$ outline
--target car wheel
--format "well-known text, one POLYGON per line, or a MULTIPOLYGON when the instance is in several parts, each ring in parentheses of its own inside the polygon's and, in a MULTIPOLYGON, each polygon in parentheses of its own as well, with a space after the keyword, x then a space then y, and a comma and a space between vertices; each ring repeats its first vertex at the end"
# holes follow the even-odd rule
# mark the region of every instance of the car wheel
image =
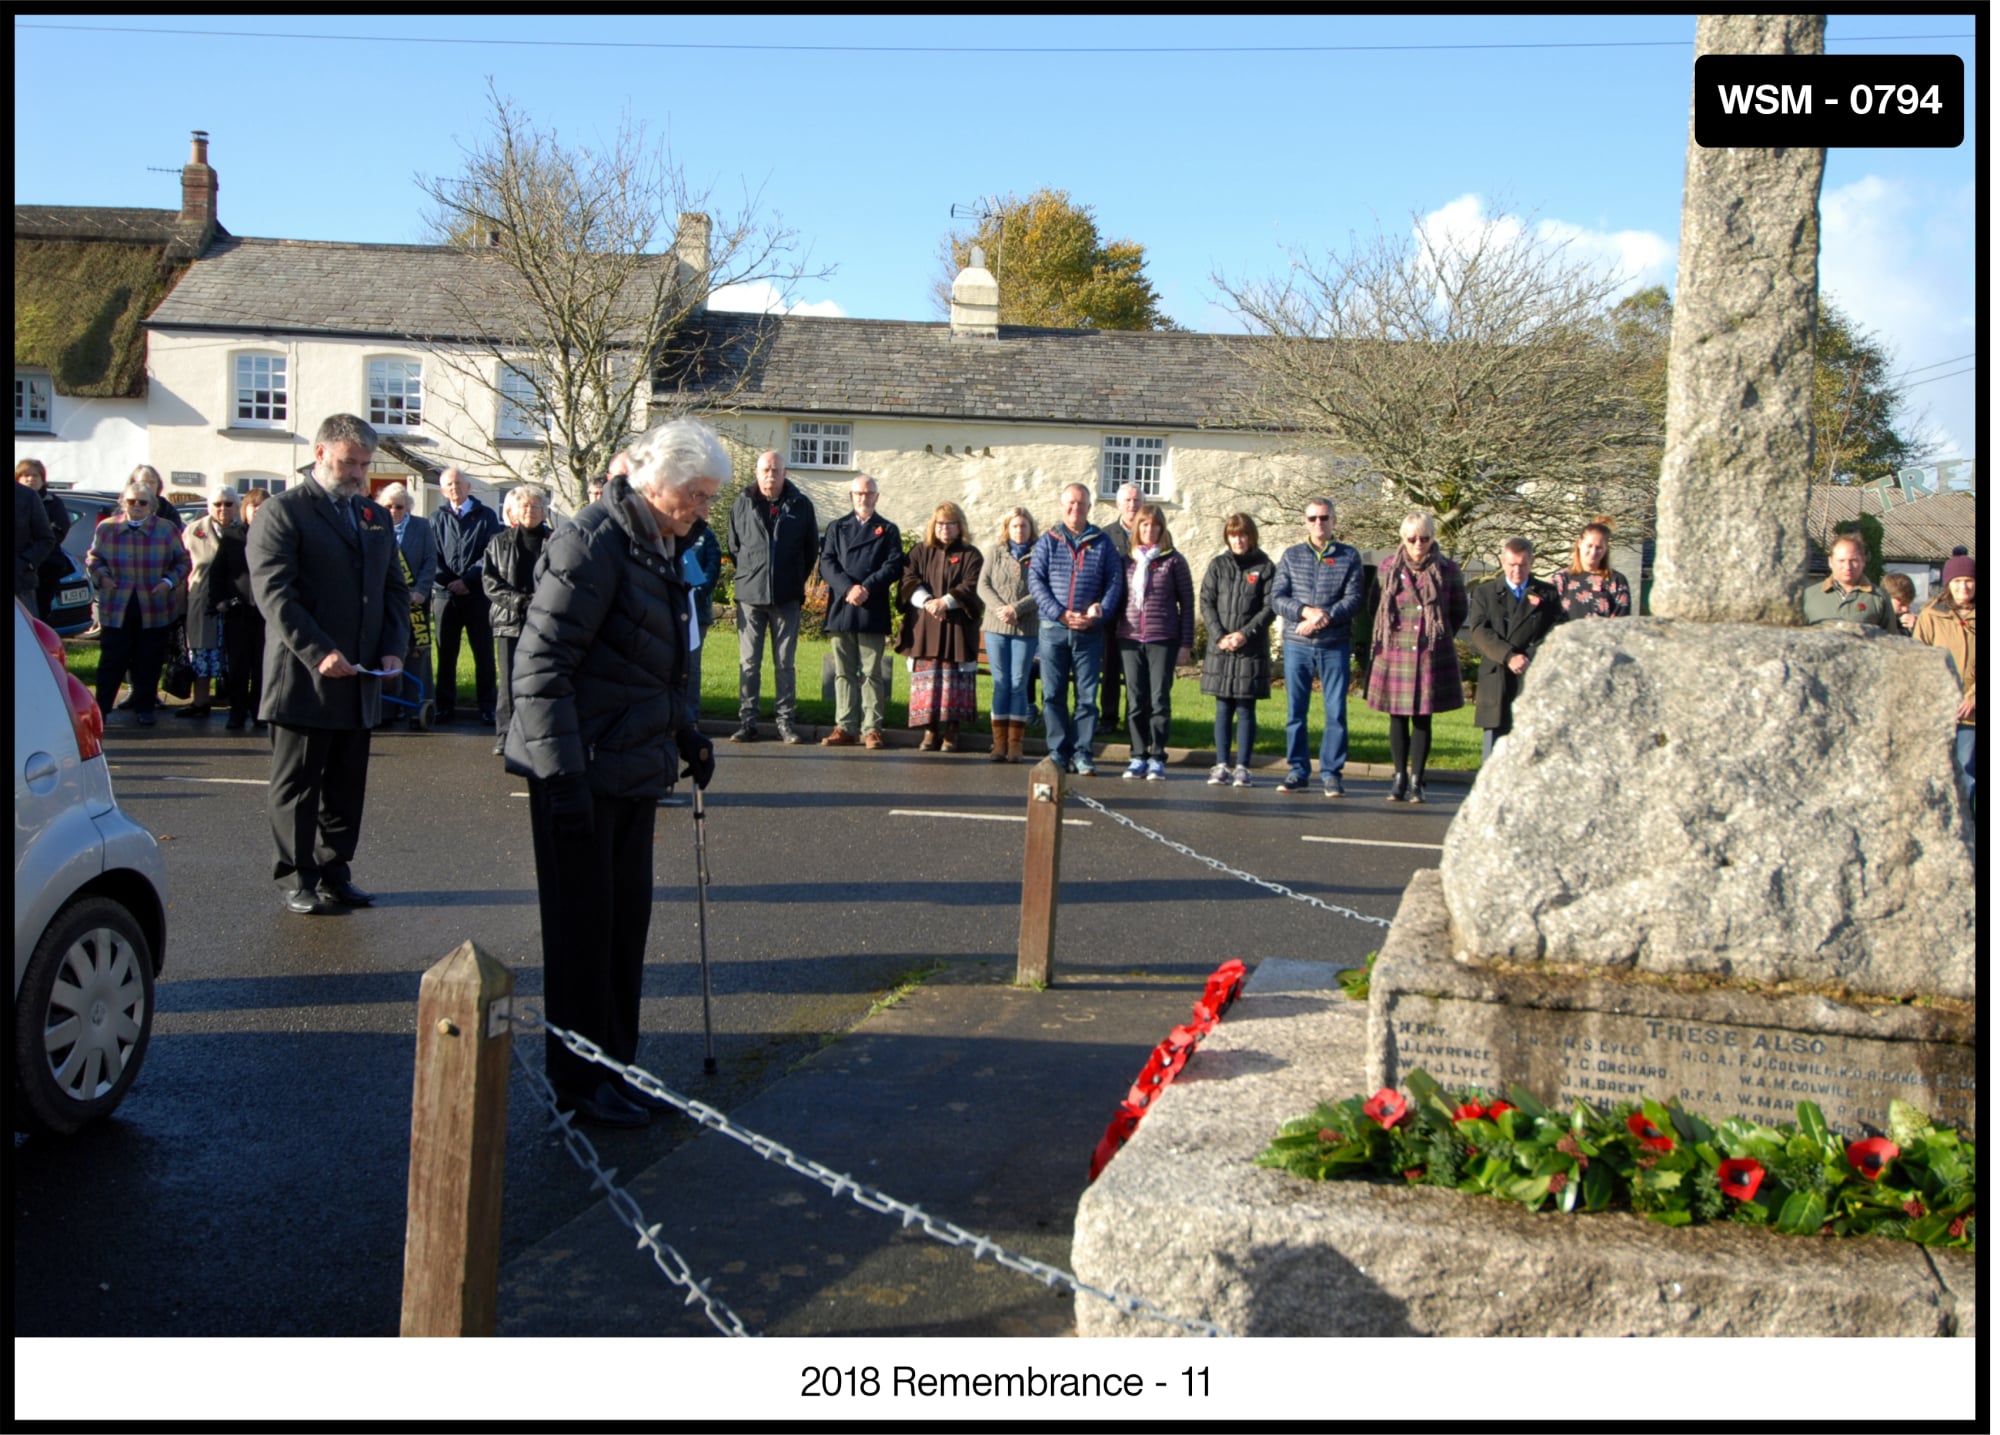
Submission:
POLYGON ((148 1045, 154 1006, 153 955, 141 925, 120 903, 104 896, 87 896, 62 909, 34 950, 16 997, 13 1038, 17 1128, 67 1134, 115 1110, 136 1077, 148 1045))

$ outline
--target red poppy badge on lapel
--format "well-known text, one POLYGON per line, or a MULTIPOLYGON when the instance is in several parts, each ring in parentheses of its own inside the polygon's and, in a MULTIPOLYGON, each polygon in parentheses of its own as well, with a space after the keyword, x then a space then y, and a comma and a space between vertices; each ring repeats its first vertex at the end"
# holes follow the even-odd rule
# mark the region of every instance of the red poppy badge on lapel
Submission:
POLYGON ((952 555, 949 559, 949 563, 954 566, 959 564, 963 555, 952 555))
POLYGON ((1255 585, 1259 580, 1260 575, 1255 573, 1246 574, 1245 581, 1249 584, 1255 585))
POLYGON ((877 526, 873 531, 874 536, 882 536, 886 530, 881 526, 877 526))

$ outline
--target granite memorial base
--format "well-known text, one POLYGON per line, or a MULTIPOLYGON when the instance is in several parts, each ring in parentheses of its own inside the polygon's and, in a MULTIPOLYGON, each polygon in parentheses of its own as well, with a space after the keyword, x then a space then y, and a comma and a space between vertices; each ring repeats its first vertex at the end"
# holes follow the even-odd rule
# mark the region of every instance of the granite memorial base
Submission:
MULTIPOLYGON (((1071 1269, 1100 1288, 1143 1296, 1177 1316, 1209 1320, 1236 1336, 1904 1336, 1977 1335, 1977 1258, 1879 1238, 1816 1240, 1723 1224, 1674 1230, 1629 1213, 1537 1214, 1491 1198, 1365 1181, 1310 1182, 1251 1163, 1284 1121, 1358 1090, 1367 1060, 1368 1010, 1339 994, 1324 963, 1265 961, 1238 1002, 1079 1203, 1071 1269)), ((1077 1297, 1078 1333, 1091 1337, 1187 1335, 1179 1327, 1126 1315, 1099 1299, 1077 1297)))
POLYGON ((1816 1102, 1831 1128, 1853 1136, 1886 1127, 1890 1100, 1898 1098, 1971 1135, 1978 1130, 1976 1020, 1967 1004, 1922 1005, 1842 1000, 1804 992, 1742 987, 1696 978, 1621 976, 1600 967, 1576 971, 1457 960, 1439 873, 1415 873, 1372 974, 1367 1087, 1400 1086, 1411 1069, 1421 1067, 1446 1087, 1477 1085, 1503 1095, 1515 1083, 1552 1106, 1581 1098, 1598 1106, 1676 1097, 1689 1109, 1715 1119, 1739 1116, 1767 1124, 1795 1120, 1800 1101, 1816 1102))

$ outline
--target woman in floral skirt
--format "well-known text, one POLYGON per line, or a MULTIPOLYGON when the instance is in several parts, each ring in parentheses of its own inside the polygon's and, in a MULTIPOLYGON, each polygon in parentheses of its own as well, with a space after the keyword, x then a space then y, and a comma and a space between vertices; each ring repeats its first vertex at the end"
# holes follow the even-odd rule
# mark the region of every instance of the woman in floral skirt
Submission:
POLYGON ((958 752, 960 728, 976 716, 976 684, 982 604, 976 592, 984 561, 978 549, 966 541, 964 514, 957 504, 946 501, 936 506, 922 539, 908 554, 900 588, 905 615, 898 648, 911 662, 910 724, 926 731, 919 748, 926 751, 958 752))
POLYGON ((1457 564, 1436 551, 1434 518, 1426 512, 1412 512, 1403 519, 1398 550, 1378 566, 1381 600, 1375 616, 1366 700, 1371 708, 1390 715, 1390 744, 1395 773, 1388 801, 1425 801, 1423 780, 1431 739, 1432 716, 1463 707, 1465 698, 1454 637, 1468 617, 1468 596, 1457 564))

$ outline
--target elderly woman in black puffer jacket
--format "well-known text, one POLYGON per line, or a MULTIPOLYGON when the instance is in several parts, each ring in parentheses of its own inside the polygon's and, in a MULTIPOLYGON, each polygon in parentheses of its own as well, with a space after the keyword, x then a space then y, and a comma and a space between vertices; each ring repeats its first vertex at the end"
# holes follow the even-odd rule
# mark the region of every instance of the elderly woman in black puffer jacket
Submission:
POLYGON ((495 755, 502 755, 511 713, 511 689, 514 655, 535 582, 535 569, 548 535, 546 494, 539 486, 528 484, 511 489, 502 506, 506 526, 488 543, 483 570, 483 588, 490 605, 490 619, 498 668, 495 755))
POLYGON ((1272 693, 1269 631, 1274 615, 1269 592, 1277 570, 1261 548, 1256 522, 1247 514, 1237 512, 1225 520, 1225 551, 1211 559, 1203 578, 1198 608, 1208 637, 1201 679, 1201 692, 1216 698, 1215 729, 1216 762, 1208 778, 1209 785, 1251 786, 1248 766, 1255 738, 1255 704, 1272 693), (1232 727, 1238 759, 1231 763, 1232 727))
MULTIPOLYGON (((731 470, 727 454, 711 429, 682 418, 656 426, 615 459, 603 497, 548 538, 514 658, 512 713, 505 744, 508 771, 527 777, 542 936, 546 1017, 628 1064, 637 1056, 642 972, 654 895, 653 836, 657 803, 683 774, 705 788, 714 771, 713 748, 692 722, 686 693, 693 604, 679 549, 731 470)), ((656 1100, 574 1053, 551 1031, 546 1046, 546 1071, 563 1107, 596 1124, 631 1127, 645 1124, 656 1100)))

